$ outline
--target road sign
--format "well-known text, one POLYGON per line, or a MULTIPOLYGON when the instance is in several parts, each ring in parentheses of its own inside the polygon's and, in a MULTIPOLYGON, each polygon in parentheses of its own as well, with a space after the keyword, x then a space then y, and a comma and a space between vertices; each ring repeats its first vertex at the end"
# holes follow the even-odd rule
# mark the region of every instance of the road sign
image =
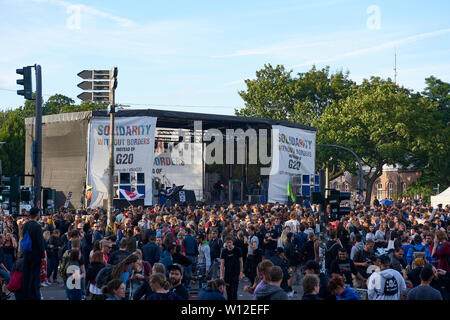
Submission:
POLYGON ((84 81, 80 83, 79 82, 78 87, 84 90, 93 90, 97 91, 98 90, 100 91, 105 90, 109 90, 110 88, 110 81, 84 81))
POLYGON ((84 92, 78 95, 77 97, 82 100, 85 101, 110 101, 110 92, 108 91, 100 91, 98 92, 84 92))
POLYGON ((78 72, 78 76, 89 81, 80 82, 77 86, 81 89, 94 92, 84 92, 77 96, 80 99, 84 101, 109 102, 112 104, 114 103, 114 92, 117 86, 117 79, 118 69, 119 68, 115 67, 110 70, 84 70, 79 73, 78 72), (103 81, 93 81, 95 80, 105 80, 103 81))
POLYGON ((110 79, 111 77, 111 70, 84 70, 79 73, 77 75, 83 79, 110 79))

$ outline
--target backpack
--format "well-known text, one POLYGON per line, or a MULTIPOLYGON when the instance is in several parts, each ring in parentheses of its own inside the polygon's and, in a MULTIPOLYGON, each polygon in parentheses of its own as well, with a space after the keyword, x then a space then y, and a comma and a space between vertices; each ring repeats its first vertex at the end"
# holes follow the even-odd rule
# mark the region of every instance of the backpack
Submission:
POLYGON ((27 231, 20 242, 20 248, 21 252, 26 253, 32 252, 32 241, 29 232, 27 231))
POLYGON ((101 289, 104 286, 108 284, 108 283, 111 279, 111 275, 113 268, 113 266, 106 266, 100 270, 95 279, 96 286, 101 289))
POLYGON ((331 264, 335 257, 332 256, 332 251, 335 247, 336 245, 339 246, 341 246, 336 242, 328 248, 328 245, 326 248, 325 256, 325 260, 326 268, 329 269, 331 264))
POLYGON ((425 262, 426 261, 425 246, 422 246, 422 250, 418 250, 413 246, 412 245, 413 255, 413 261, 412 259, 411 264, 413 263, 416 258, 423 258, 425 262))
POLYGON ((70 250, 66 250, 63 255, 61 261, 60 267, 59 270, 59 274, 63 280, 65 282, 66 282, 68 278, 67 273, 67 267, 69 260, 70 254, 70 250))
POLYGON ((385 280, 384 288, 383 293, 384 291, 384 295, 389 296, 396 295, 398 292, 399 286, 398 288, 398 283, 395 277, 393 276, 385 280))

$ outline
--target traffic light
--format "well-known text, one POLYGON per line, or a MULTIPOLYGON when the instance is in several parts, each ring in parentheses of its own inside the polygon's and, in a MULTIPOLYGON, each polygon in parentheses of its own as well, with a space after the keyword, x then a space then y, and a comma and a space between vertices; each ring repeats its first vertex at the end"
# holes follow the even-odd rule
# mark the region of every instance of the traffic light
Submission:
POLYGON ((333 220, 337 220, 341 218, 341 216, 348 214, 351 210, 351 208, 346 206, 341 206, 341 202, 346 200, 350 200, 351 198, 351 193, 349 192, 342 192, 338 190, 330 190, 330 193, 327 199, 327 203, 330 204, 331 208, 331 212, 332 218, 333 220))
POLYGON ((49 210, 54 209, 56 197, 56 191, 55 189, 47 188, 43 188, 43 203, 42 203, 45 214, 49 212, 49 210))
POLYGON ((20 191, 20 200, 23 202, 27 202, 31 201, 31 192, 28 187, 22 187, 20 191))
POLYGON ((10 177, 4 177, 4 175, 1 179, 1 195, 2 201, 8 200, 9 205, 8 210, 11 209, 13 214, 14 213, 18 212, 19 207, 20 195, 20 177, 16 176, 10 177))
POLYGON ((23 86, 23 90, 17 90, 17 94, 25 97, 25 99, 32 100, 33 100, 32 92, 32 85, 31 66, 27 66, 29 67, 24 67, 21 69, 16 69, 16 73, 20 75, 23 75, 23 79, 19 79, 15 82, 18 84, 23 86))

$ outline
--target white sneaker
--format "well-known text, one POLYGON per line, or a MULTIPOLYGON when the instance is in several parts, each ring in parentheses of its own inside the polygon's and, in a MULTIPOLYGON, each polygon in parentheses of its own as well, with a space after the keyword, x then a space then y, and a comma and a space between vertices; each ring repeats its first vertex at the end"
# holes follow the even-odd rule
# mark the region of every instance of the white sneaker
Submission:
POLYGON ((287 296, 291 298, 292 297, 293 297, 295 292, 293 291, 291 291, 287 293, 287 296))
POLYGON ((41 285, 41 287, 47 287, 48 285, 44 282, 42 282, 41 285))

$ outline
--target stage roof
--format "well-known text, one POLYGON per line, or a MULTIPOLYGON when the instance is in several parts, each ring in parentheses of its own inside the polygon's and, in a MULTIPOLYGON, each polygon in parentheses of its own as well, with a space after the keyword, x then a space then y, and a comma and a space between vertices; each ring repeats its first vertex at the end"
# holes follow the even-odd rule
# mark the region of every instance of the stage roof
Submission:
MULTIPOLYGON (((317 131, 317 128, 291 122, 282 120, 256 118, 252 118, 236 116, 186 112, 159 110, 152 109, 138 110, 134 110, 119 110, 116 114, 117 117, 130 117, 149 116, 158 118, 157 123, 157 127, 193 129, 193 121, 198 120, 202 120, 202 126, 204 130, 212 128, 222 129, 233 128, 233 129, 240 128, 244 130, 248 128, 252 128, 256 129, 261 128, 269 128, 273 125, 278 125, 312 131, 317 131)), ((98 117, 107 117, 109 116, 107 111, 93 111, 91 115, 98 117)))

